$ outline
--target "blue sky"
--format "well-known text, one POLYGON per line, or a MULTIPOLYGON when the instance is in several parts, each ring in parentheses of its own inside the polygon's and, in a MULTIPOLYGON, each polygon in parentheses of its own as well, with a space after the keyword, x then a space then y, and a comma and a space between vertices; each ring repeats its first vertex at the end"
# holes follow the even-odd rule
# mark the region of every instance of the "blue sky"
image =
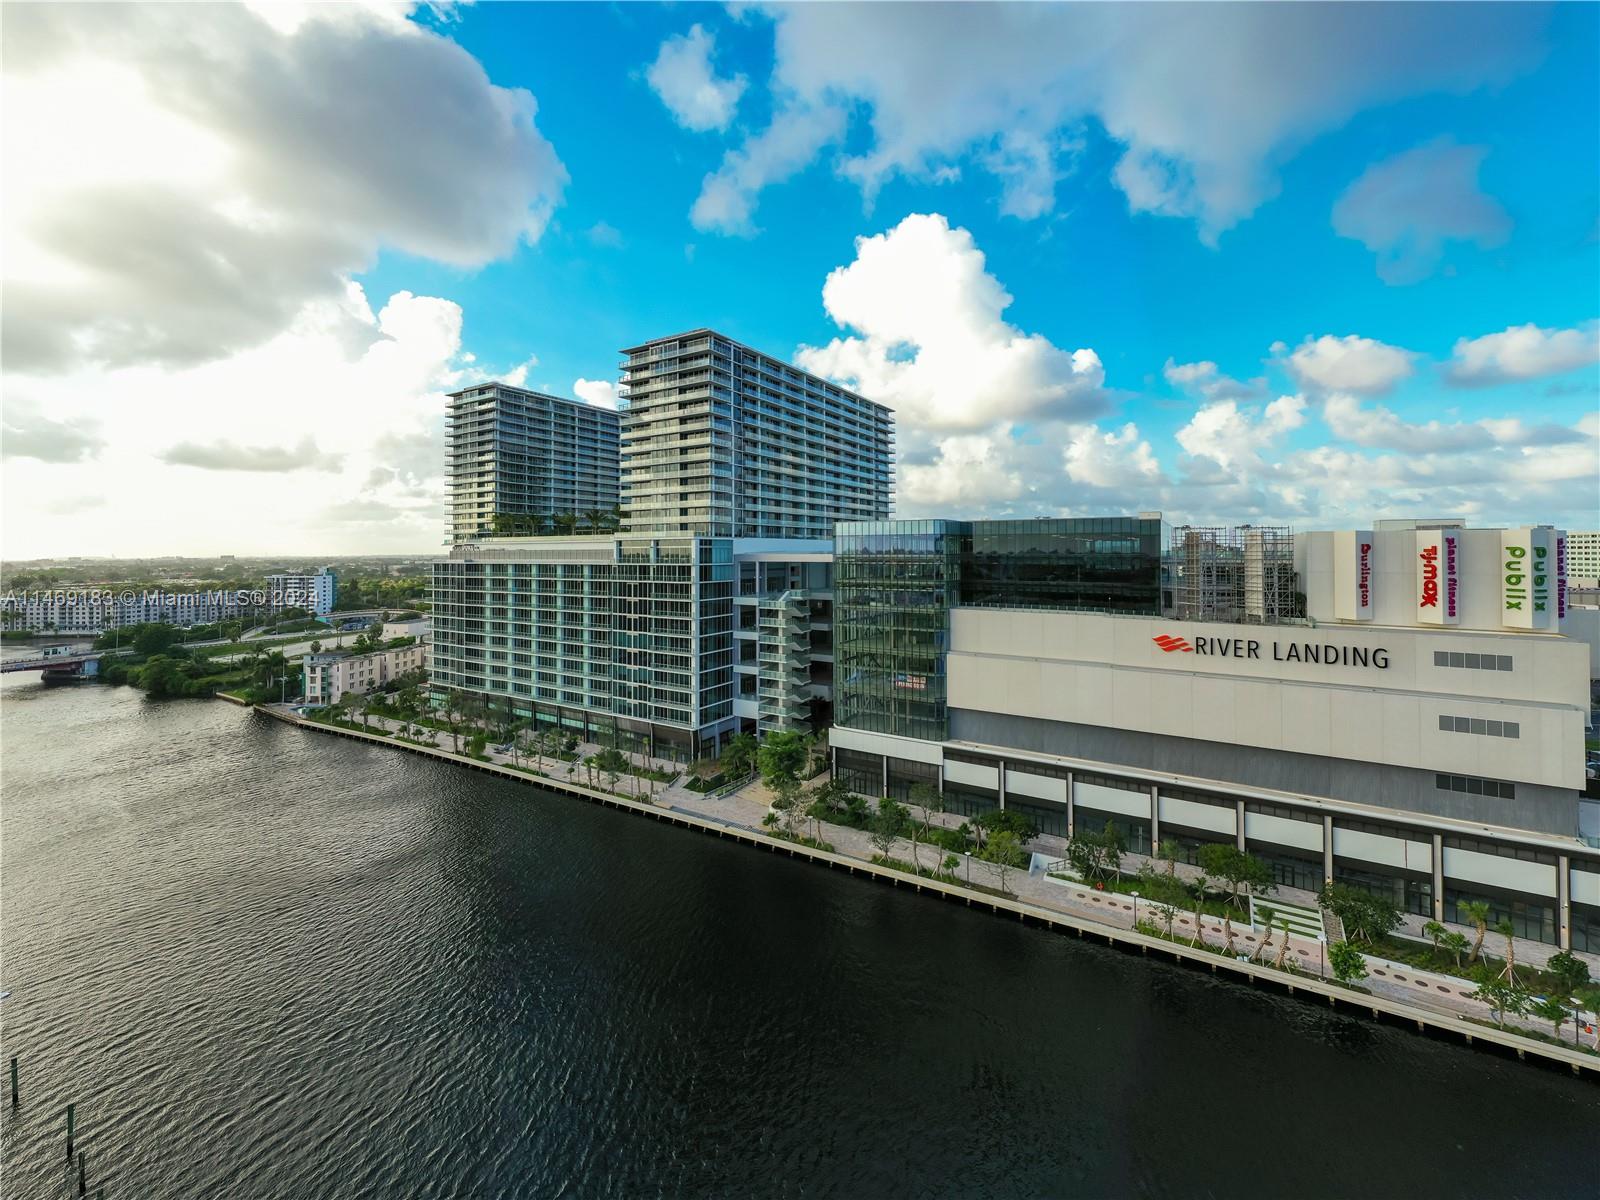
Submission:
MULTIPOLYGON (((834 375, 897 408, 902 440, 899 512, 1034 515, 1163 508, 1180 520, 1286 520, 1302 527, 1359 524, 1378 516, 1458 514, 1486 522, 1597 524, 1597 347, 1600 294, 1600 9, 1595 6, 805 6, 486 4, 379 17, 240 18, 163 48, 130 16, 126 37, 83 38, 84 54, 158 79, 178 56, 240 43, 285 61, 280 72, 303 95, 327 61, 351 89, 326 138, 221 111, 201 81, 189 103, 156 100, 225 143, 242 137, 289 176, 332 180, 321 214, 350 241, 330 249, 308 228, 303 253, 318 284, 287 281, 277 323, 256 312, 218 332, 215 348, 134 345, 7 370, 8 423, 16 445, 108 442, 104 415, 62 412, 54 400, 89 377, 116 387, 160 371, 174 394, 276 345, 284 381, 317 359, 296 338, 339 286, 360 285, 354 390, 369 390, 373 344, 418 364, 387 407, 391 457, 313 427, 305 440, 229 423, 146 453, 174 495, 227 478, 262 481, 280 464, 315 504, 291 515, 275 544, 431 544, 441 482, 426 463, 437 449, 439 392, 475 373, 509 374, 565 395, 616 379, 618 347, 701 324, 834 375), (409 210, 346 196, 389 171, 409 210), (537 104, 534 122, 485 133, 506 105, 537 104), (413 160, 365 165, 379 142, 413 160)), ((268 212, 302 203, 241 170, 225 181, 268 212)), ((95 515, 33 507, 32 528, 77 538, 95 515)), ((49 450, 26 465, 30 488, 94 461, 49 450)), ((23 35, 8 46, 7 73, 49 86, 23 35)), ((76 346, 114 344, 87 306, 76 346)), ((238 81, 240 90, 280 86, 265 68, 238 81)))

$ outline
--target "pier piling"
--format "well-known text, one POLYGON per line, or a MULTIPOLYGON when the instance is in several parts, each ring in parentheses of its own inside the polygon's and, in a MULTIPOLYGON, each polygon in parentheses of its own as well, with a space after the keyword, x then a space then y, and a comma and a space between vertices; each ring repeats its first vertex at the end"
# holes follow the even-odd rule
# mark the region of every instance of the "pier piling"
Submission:
POLYGON ((85 1161, 86 1157, 84 1152, 79 1151, 78 1156, 78 1194, 81 1198, 86 1195, 86 1165, 85 1161))
POLYGON ((66 1108, 66 1124, 67 1128, 66 1145, 66 1158, 69 1163, 74 1159, 75 1105, 69 1103, 66 1108))
POLYGON ((13 1055, 10 1059, 10 1092, 11 1106, 16 1109, 19 1104, 18 1081, 18 1057, 13 1055))

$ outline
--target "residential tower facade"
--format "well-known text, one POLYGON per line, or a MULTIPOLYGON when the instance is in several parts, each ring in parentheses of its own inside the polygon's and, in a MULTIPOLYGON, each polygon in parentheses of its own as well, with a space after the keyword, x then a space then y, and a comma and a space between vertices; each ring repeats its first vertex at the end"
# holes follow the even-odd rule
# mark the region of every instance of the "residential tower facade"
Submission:
POLYGON ((618 446, 620 423, 617 411, 498 382, 486 382, 450 394, 446 418, 446 470, 450 488, 451 541, 458 542, 495 533, 497 515, 503 532, 545 533, 563 515, 576 515, 580 524, 597 524, 593 514, 609 517, 619 501, 618 446))

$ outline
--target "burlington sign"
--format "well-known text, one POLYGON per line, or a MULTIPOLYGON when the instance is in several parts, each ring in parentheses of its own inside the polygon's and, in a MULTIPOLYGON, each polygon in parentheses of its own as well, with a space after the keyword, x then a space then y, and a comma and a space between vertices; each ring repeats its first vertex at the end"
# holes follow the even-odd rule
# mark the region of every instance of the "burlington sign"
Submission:
MULTIPOLYGON (((1323 665, 1388 669, 1390 664, 1388 650, 1383 647, 1372 648, 1324 643, 1292 641, 1285 642, 1275 639, 1270 642, 1270 661, 1323 665)), ((1227 638, 1195 636, 1192 640, 1163 633, 1151 639, 1166 653, 1183 652, 1209 657, 1255 660, 1264 660, 1262 640, 1251 638, 1227 638)))

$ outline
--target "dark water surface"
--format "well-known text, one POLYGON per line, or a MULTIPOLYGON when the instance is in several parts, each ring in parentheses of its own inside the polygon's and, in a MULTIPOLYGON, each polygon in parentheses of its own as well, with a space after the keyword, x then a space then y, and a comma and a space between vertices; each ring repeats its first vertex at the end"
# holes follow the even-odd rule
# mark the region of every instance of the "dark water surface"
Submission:
POLYGON ((1590 1084, 851 878, 400 753, 296 730, 220 702, 150 702, 131 689, 45 688, 15 676, 4 683, 3 737, 3 1055, 22 1055, 22 1112, 3 1116, 5 1197, 65 1196, 63 1106, 75 1100, 91 1174, 112 1197, 997 1196, 1596 1196, 1600 1089, 1590 1084))

